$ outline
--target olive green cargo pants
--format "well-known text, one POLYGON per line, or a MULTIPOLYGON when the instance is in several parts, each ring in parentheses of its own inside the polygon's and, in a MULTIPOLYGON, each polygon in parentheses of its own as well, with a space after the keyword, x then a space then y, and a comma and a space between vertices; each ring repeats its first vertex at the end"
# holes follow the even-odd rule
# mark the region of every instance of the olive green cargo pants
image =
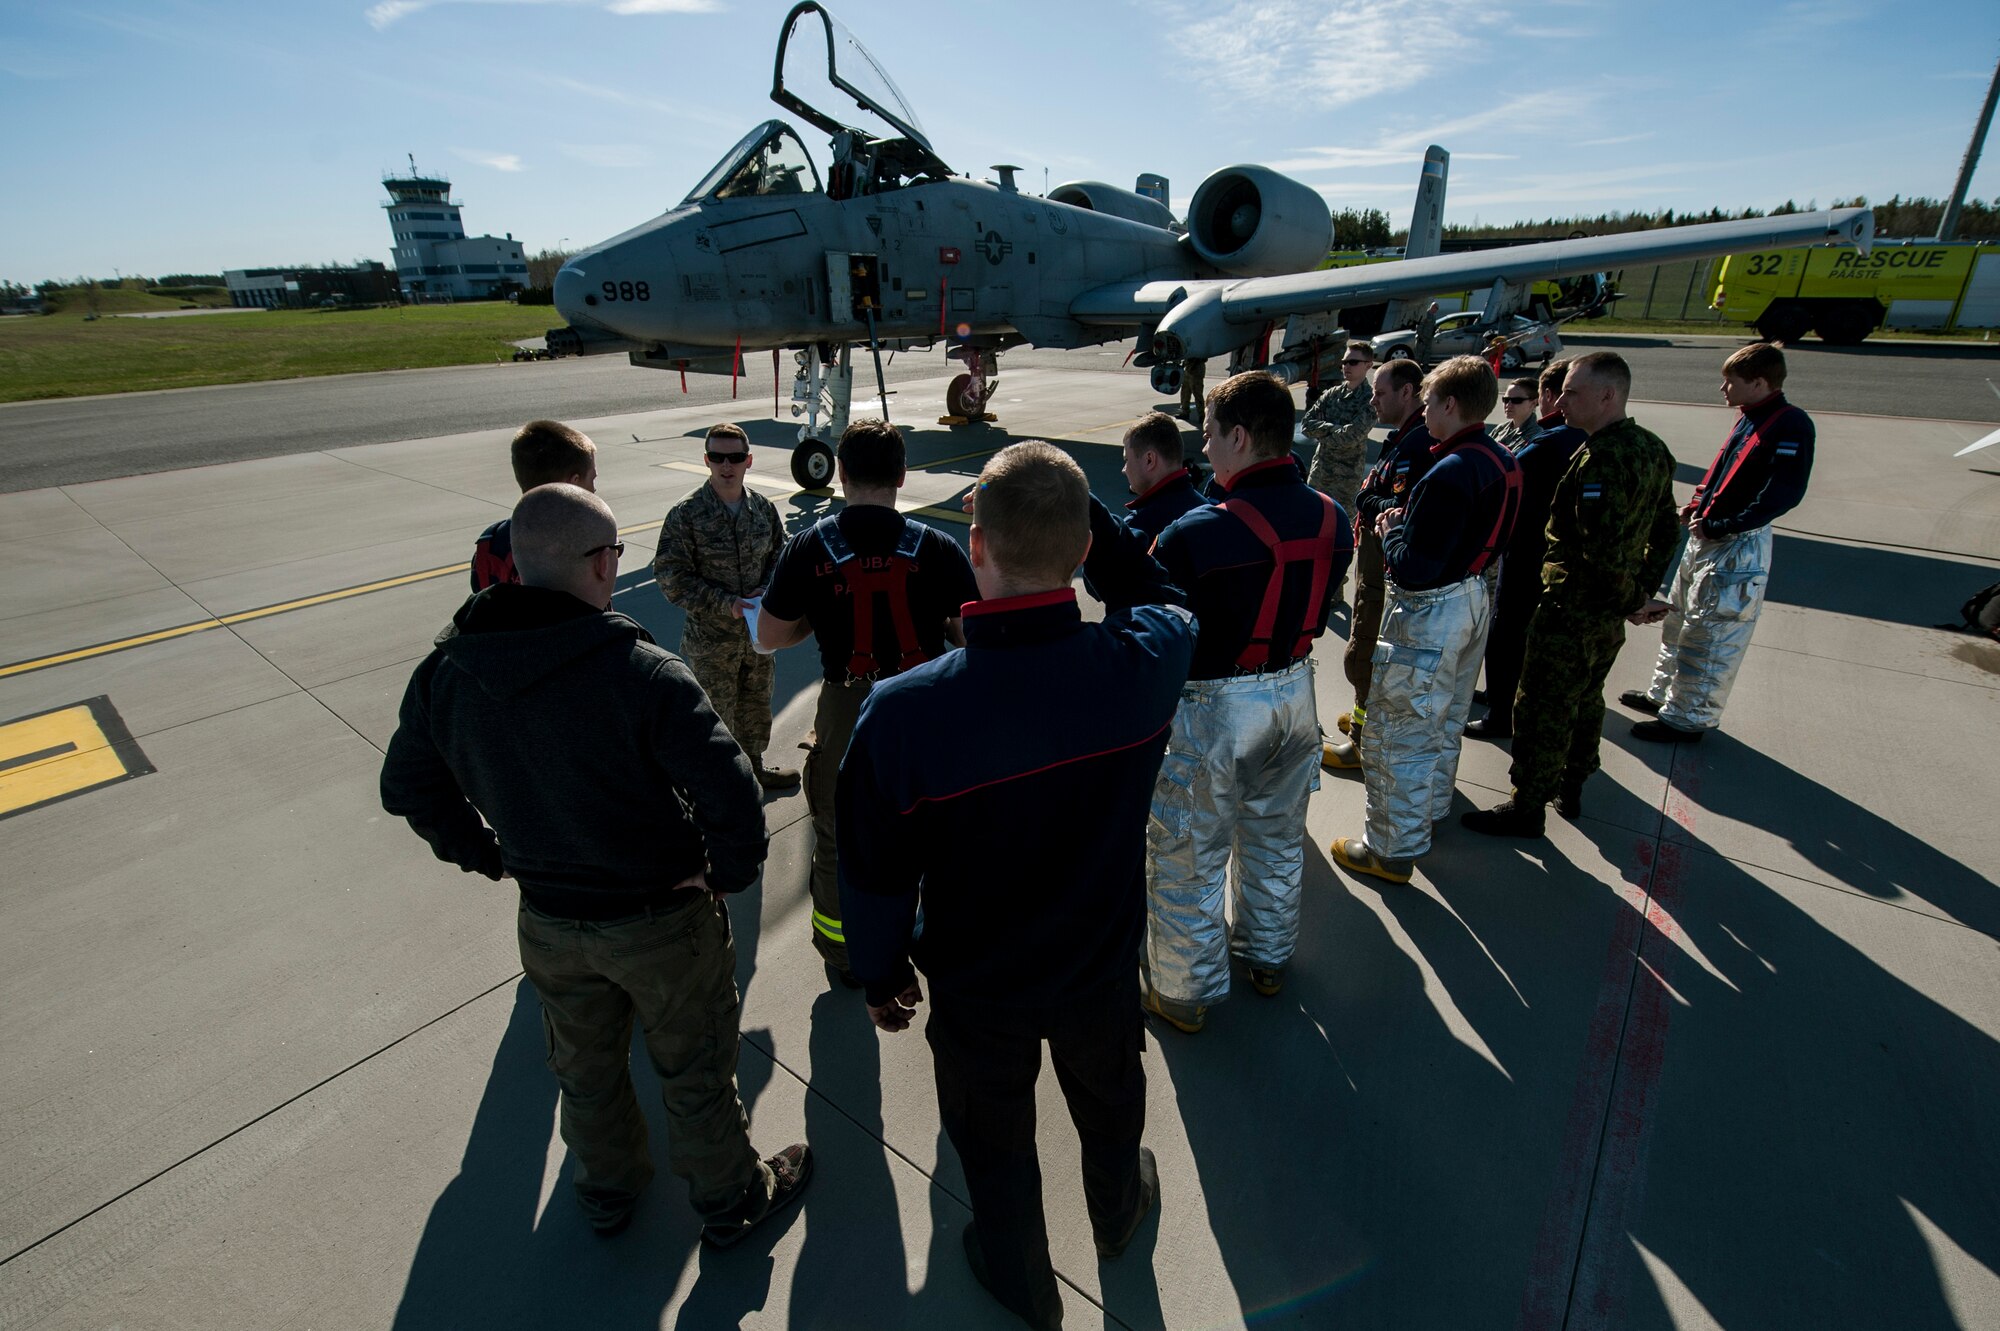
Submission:
POLYGON ((668 909, 612 921, 576 921, 544 914, 523 903, 519 913, 519 945, 524 968, 540 999, 550 1067, 560 1084, 560 1133, 575 1159, 574 1185, 580 1205, 593 1225, 608 1225, 632 1209, 654 1173, 645 1126, 630 1072, 629 1051, 635 1016, 659 1079, 669 1126, 669 1167, 688 1182, 690 1203, 707 1224, 755 1223, 769 1207, 774 1179, 749 1142, 747 1118, 736 1088, 739 1006, 733 946, 726 909, 704 891, 668 909))

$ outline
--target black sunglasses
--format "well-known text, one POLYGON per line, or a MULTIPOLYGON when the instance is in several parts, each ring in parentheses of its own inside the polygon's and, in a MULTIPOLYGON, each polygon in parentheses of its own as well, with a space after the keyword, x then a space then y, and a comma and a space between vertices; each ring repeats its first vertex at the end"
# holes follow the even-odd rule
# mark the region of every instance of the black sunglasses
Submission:
POLYGON ((1372 362, 1365 358, 1348 358, 1340 362, 1344 365, 1366 365, 1372 362))
POLYGON ((588 559, 603 551, 608 550, 613 552, 615 558, 622 559, 626 546, 623 541, 597 546, 585 552, 582 557, 588 559))
POLYGON ((1505 403, 1512 404, 1522 404, 1530 401, 1530 398, 1517 396, 1507 396, 1502 399, 1505 403))
POLYGON ((704 454, 708 462, 719 465, 729 464, 740 465, 746 462, 749 456, 748 452, 725 453, 709 451, 704 454))

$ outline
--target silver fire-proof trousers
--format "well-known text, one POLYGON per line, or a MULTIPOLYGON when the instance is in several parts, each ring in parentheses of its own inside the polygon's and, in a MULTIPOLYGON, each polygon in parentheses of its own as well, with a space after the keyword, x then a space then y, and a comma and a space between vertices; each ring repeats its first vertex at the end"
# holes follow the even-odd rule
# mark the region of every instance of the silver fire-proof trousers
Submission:
POLYGON ((1151 984, 1163 998, 1190 1005, 1207 1006, 1228 996, 1230 953, 1259 968, 1282 968, 1293 955, 1299 927, 1307 800, 1318 785, 1320 738, 1310 658, 1279 671, 1188 683, 1183 690, 1153 800, 1148 830, 1149 922, 1144 955, 1151 984))
POLYGON ((1383 859, 1410 859, 1430 850, 1433 823, 1449 815, 1465 726, 1491 623, 1492 581, 1477 575, 1443 588, 1412 593, 1391 585, 1375 653, 1365 736, 1359 748, 1365 785, 1365 842, 1383 859))
POLYGON ((1691 531, 1669 593, 1670 611, 1663 625, 1663 642, 1647 696, 1661 705, 1659 719, 1687 731, 1715 728, 1752 638, 1765 596, 1772 554, 1772 529, 1766 527, 1713 540, 1691 531))

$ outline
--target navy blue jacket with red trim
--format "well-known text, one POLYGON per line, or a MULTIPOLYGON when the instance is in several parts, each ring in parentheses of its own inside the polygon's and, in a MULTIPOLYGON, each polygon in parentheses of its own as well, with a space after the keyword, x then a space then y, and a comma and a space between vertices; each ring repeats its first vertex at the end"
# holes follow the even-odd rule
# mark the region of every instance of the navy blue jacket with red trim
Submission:
POLYGON ((1357 495, 1355 519, 1358 526, 1372 527, 1383 511, 1406 504, 1411 492, 1435 461, 1431 450, 1435 442, 1425 426, 1419 413, 1403 426, 1393 430, 1384 442, 1376 464, 1367 474, 1357 495))
POLYGON ((1720 452, 1712 469, 1712 490, 1697 489, 1692 505, 1702 516, 1704 533, 1713 538, 1759 529, 1794 508, 1804 497, 1814 457, 1816 429, 1807 413, 1786 401, 1782 393, 1775 393, 1762 402, 1746 407, 1720 452), (1752 447, 1753 434, 1759 440, 1754 450, 1737 465, 1739 454, 1752 447))
POLYGON ((1520 472, 1515 458, 1485 435, 1483 425, 1472 425, 1432 448, 1436 460, 1407 497, 1404 522, 1390 530, 1383 543, 1386 566, 1398 587, 1411 592, 1446 587, 1471 575, 1473 564, 1493 540, 1493 553, 1484 566, 1505 551, 1513 533, 1512 514, 1505 513, 1506 476, 1520 472))
POLYGON ((1188 469, 1183 467, 1128 503, 1128 524, 1147 538, 1155 538, 1170 524, 1188 512, 1209 502, 1194 484, 1188 469))
POLYGON ((850 967, 877 1006, 904 990, 919 967, 933 989, 998 1006, 1051 1004, 1126 975, 1135 969, 1145 916, 1146 835, 1151 797, 1194 646, 1195 629, 1186 611, 1163 604, 1129 604, 1142 597, 1162 601, 1171 593, 1150 559, 1125 549, 1121 566, 1102 561, 1092 552, 1093 581, 1118 593, 1101 623, 1086 624, 1071 590, 972 603, 962 612, 966 646, 877 685, 864 704, 840 772, 836 805, 842 914, 850 967))

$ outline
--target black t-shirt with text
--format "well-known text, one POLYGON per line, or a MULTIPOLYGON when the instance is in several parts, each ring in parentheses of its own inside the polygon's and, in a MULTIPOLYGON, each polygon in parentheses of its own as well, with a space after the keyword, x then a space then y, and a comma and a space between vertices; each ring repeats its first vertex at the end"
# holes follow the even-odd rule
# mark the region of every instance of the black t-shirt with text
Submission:
MULTIPOLYGON (((814 525, 789 539, 780 554, 763 602, 763 611, 783 621, 807 620, 819 646, 825 679, 846 680, 853 651, 854 616, 845 581, 814 525)), ((959 617, 962 605, 980 598, 968 557, 955 541, 920 523, 923 535, 907 586, 916 638, 928 659, 946 651, 944 622, 959 617)), ((877 504, 845 508, 837 517, 840 532, 859 561, 883 560, 894 552, 905 521, 896 511, 877 504)), ((894 673, 900 656, 893 615, 878 593, 873 632, 875 657, 884 676, 894 673)))

